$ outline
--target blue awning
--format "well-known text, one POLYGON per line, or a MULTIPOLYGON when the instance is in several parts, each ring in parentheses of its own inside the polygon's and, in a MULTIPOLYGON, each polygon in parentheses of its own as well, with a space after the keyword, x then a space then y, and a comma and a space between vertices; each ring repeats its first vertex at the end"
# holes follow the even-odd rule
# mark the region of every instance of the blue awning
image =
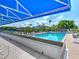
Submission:
POLYGON ((48 15, 53 14, 59 13, 62 12, 69 11, 70 9, 70 2, 69 1, 71 0, 0 0, 0 25, 8 24, 21 21, 30 19, 39 17, 48 15))

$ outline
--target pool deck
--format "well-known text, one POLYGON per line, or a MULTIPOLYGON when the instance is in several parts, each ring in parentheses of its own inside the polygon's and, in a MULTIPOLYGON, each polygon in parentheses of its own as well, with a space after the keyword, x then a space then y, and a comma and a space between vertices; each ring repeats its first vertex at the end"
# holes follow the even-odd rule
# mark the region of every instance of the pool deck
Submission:
MULTIPOLYGON (((51 59, 48 57, 47 56, 44 56, 26 47, 26 48, 24 46, 12 41, 10 41, 10 42, 5 39, 5 38, 0 37, 0 46, 2 44, 3 46, 8 46, 9 47, 9 56, 8 57, 6 57, 6 59, 26 59, 27 58, 27 59, 51 59), (18 47, 17 46, 23 47, 22 48, 25 49, 23 50, 20 48, 18 47), (28 52, 30 52, 29 54, 28 52), (16 45, 18 45, 16 46, 16 45), (12 43, 11 42, 12 42, 12 43), (27 52, 26 52, 27 51, 27 52), (16 53, 15 53, 16 52, 16 53), (31 54, 30 54, 31 53, 31 54)), ((79 59, 79 44, 77 44, 73 42, 73 37, 72 34, 68 34, 65 42, 68 49, 68 59, 79 59)))
MULTIPOLYGON (((0 37, 0 45, 4 46, 4 48, 9 47, 9 51, 6 54, 8 54, 6 57, 3 57, 4 55, 2 55, 0 53, 1 57, 0 58, 3 59, 5 58, 5 59, 26 59, 27 58, 27 59, 37 59, 28 53, 24 51, 11 43, 5 40, 4 38, 0 37), (9 53, 9 54, 8 53, 9 53), (3 58, 2 57, 3 57, 3 58)), ((5 53, 5 52, 2 52, 2 53, 5 53)), ((1 52, 1 49, 0 52, 1 52)), ((1 47, 0 48, 1 48, 1 47)), ((2 49, 3 50, 3 49, 2 49)))
POLYGON ((79 59, 79 44, 77 44, 73 42, 74 38, 73 38, 72 34, 68 34, 67 38, 65 42, 66 42, 66 45, 68 49, 68 59, 79 59))
MULTIPOLYGON (((32 49, 24 46, 25 46, 14 41, 12 41, 8 39, 5 39, 4 37, 0 36, 0 45, 2 45, 0 46, 1 49, 1 46, 4 46, 4 48, 9 47, 9 53, 8 56, 6 57, 6 59, 52 59, 50 57, 47 57, 47 56, 43 55, 41 53, 39 53, 31 49, 32 49)), ((2 56, 0 56, 0 59, 4 59, 4 58, 1 58, 2 56)), ((17 36, 18 39, 18 36, 17 36)), ((3 49, 2 49, 3 50, 3 49)), ((1 51, 1 50, 0 50, 1 51)), ((4 52, 3 52, 4 53, 4 52)))

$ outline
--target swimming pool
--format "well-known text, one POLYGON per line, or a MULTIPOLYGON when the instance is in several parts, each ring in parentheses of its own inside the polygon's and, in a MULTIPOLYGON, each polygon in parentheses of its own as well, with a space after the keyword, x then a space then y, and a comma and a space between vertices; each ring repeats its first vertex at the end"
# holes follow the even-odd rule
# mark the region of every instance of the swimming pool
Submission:
POLYGON ((66 33, 59 33, 47 32, 49 33, 45 33, 37 34, 33 35, 33 37, 42 39, 54 41, 58 41, 59 42, 63 40, 65 36, 66 33))

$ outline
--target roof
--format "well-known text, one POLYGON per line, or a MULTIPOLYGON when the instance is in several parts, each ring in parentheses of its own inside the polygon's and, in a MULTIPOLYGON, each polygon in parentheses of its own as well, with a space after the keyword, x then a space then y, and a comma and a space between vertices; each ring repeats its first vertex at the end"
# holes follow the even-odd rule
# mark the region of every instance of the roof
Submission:
POLYGON ((30 19, 44 16, 52 14, 54 14, 62 12, 69 11, 70 9, 70 0, 0 0, 0 25, 8 24, 21 21, 30 19))

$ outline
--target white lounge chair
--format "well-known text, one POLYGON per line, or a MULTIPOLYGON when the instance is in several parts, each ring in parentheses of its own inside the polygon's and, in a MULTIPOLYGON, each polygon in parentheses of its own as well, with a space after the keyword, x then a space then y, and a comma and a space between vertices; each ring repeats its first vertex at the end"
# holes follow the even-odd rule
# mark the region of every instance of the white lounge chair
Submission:
POLYGON ((76 34, 73 34, 73 41, 74 43, 78 43, 79 45, 79 38, 78 33, 74 33, 76 34))
POLYGON ((79 44, 79 38, 74 38, 73 42, 79 44))

